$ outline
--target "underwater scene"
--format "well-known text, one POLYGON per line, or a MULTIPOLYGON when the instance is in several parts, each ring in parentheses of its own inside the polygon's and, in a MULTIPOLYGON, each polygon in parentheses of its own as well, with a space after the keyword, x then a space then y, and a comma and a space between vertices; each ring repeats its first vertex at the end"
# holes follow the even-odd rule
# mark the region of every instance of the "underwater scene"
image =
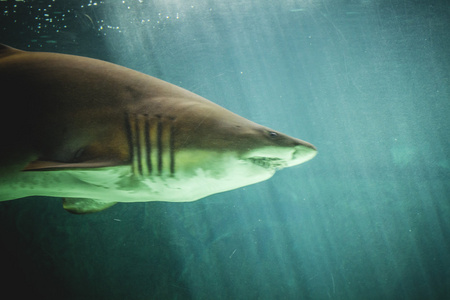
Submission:
POLYGON ((0 211, 1 292, 12 300, 32 295, 32 299, 357 299, 450 299, 450 6, 447 1, 359 0, 101 0, 0 0, 0 43, 24 51, 77 55, 69 65, 65 56, 44 54, 31 75, 21 63, 9 65, 11 58, 22 54, 5 46, 0 46, 0 70, 2 109, 0 156, 0 211), (25 145, 38 145, 48 149, 42 157, 30 154, 30 165, 12 161, 29 150, 25 145), (35 197, 24 180, 32 177, 45 192, 35 197), (143 94, 152 96, 151 104, 126 101, 122 95, 137 97, 143 94), (103 145, 107 150, 108 161, 93 161, 103 145), (92 145, 81 150, 73 146, 86 138, 92 145), (120 107, 132 107, 132 113, 114 112, 120 107), (59 185, 75 174, 84 178, 59 185), (119 186, 128 192, 118 197, 114 190, 119 186), (139 182, 113 180, 134 178, 148 178, 139 182), (10 165, 22 165, 23 170, 14 171, 10 165), (129 69, 163 80, 150 79, 129 69), (83 196, 96 200, 70 200, 83 196), (52 75, 50 64, 60 71, 52 75), (213 101, 217 106, 187 91, 213 101), (155 113, 158 121, 146 118, 155 113), (69 131, 75 125, 84 130, 69 131), (124 69, 98 60, 129 68, 124 69), (49 156, 57 158, 50 165, 49 156), (76 135, 89 132, 89 137, 76 135))

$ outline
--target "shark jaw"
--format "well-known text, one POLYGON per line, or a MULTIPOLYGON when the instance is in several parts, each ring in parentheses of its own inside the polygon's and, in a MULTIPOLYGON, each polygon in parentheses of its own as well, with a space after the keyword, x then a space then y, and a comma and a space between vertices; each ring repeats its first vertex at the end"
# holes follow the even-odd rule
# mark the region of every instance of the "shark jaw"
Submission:
POLYGON ((249 161, 254 164, 266 169, 272 169, 276 171, 284 168, 294 166, 305 162, 313 158, 318 153, 315 147, 309 144, 292 147, 281 147, 271 146, 251 151, 245 154, 244 159, 249 161))

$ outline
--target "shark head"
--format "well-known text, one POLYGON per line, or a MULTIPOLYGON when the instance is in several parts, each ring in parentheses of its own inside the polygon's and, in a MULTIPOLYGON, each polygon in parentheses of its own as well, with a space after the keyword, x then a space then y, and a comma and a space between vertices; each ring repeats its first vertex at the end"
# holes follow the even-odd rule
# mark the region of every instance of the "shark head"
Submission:
MULTIPOLYGON (((314 146, 304 141, 297 139, 250 121, 206 100, 198 101, 194 98, 186 100, 183 109, 179 111, 171 109, 167 115, 161 112, 156 118, 148 114, 130 114, 127 119, 128 135, 133 173, 150 186, 155 178, 163 179, 184 193, 178 200, 172 198, 176 193, 170 193, 171 201, 192 201, 208 195, 237 188, 262 181, 272 177, 277 170, 297 165, 312 159, 317 152, 314 146)), ((167 99, 164 103, 172 107, 171 100, 167 99)))

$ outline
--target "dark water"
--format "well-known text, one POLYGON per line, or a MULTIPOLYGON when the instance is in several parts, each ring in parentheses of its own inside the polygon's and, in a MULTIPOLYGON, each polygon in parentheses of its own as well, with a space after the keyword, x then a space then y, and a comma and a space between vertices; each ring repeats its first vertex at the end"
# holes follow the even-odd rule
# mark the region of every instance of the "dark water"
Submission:
MULTIPOLYGON (((270 181, 217 195, 192 203, 153 203, 119 204, 101 213, 82 216, 70 215, 62 209, 61 199, 36 197, 0 203, 0 236, 1 246, 2 294, 18 297, 31 292, 40 299, 450 299, 450 51, 450 6, 447 1, 341 1, 337 0, 305 1, 190 1, 170 0, 86 1, 49 0, 45 1, 1 1, 1 42, 22 49, 68 53, 104 59, 153 75, 191 90, 249 119, 313 143, 319 150, 319 155, 308 163, 278 172, 270 181)), ((2 95, 3 104, 15 99, 2 95)))

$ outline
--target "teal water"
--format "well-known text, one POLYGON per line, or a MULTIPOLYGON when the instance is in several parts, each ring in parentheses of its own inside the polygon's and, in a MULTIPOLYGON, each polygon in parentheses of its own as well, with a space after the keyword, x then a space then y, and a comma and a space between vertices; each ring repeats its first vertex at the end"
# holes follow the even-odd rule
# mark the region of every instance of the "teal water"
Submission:
POLYGON ((62 209, 61 199, 36 197, 0 203, 0 230, 2 273, 8 276, 0 284, 5 294, 26 295, 31 292, 40 299, 450 299, 450 55, 450 10, 446 1, 293 1, 182 1, 178 0, 152 1, 48 1, 1 1, 1 42, 22 49, 68 53, 103 59, 150 74, 193 91, 249 119, 313 143, 320 152, 312 161, 279 172, 270 180, 233 191, 211 196, 193 203, 153 203, 119 204, 98 214, 79 216, 69 214, 62 209))

